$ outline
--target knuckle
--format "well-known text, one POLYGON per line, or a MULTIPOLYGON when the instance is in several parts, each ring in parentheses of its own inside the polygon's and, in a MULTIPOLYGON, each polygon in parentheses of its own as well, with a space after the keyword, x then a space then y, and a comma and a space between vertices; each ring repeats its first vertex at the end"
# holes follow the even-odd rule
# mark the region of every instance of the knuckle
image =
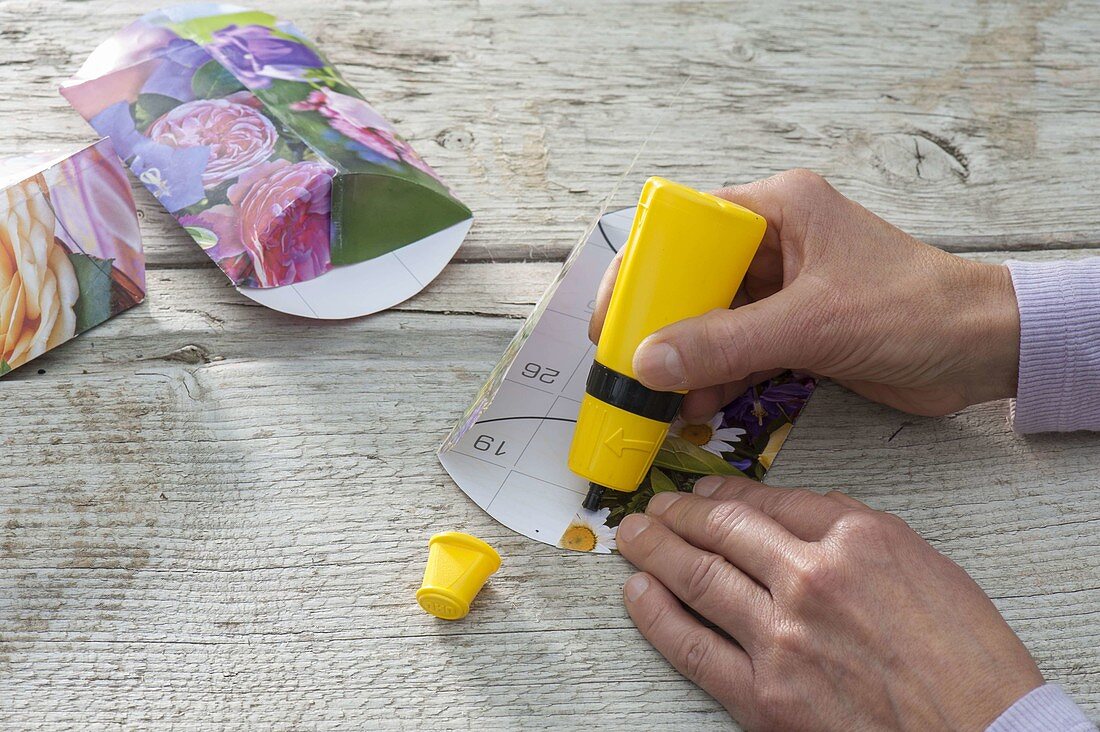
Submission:
POLYGON ((693 606, 699 603, 711 593, 715 584, 722 572, 725 563, 723 559, 717 555, 704 551, 691 561, 685 581, 683 600, 693 606))
POLYGON ((706 674, 710 658, 713 656, 714 640, 710 635, 703 631, 693 631, 683 635, 676 652, 677 663, 684 675, 693 680, 700 679, 706 674))
POLYGON ((823 214, 834 209, 842 196, 820 175, 805 169, 793 169, 780 174, 775 182, 776 192, 782 200, 783 225, 795 240, 804 240, 815 224, 820 221, 823 214))
POLYGON ((892 543, 899 537, 900 533, 908 528, 904 521, 894 515, 877 511, 866 510, 849 512, 840 518, 835 525, 834 530, 843 546, 881 547, 892 543))
POLYGON ((794 168, 779 174, 779 183, 793 195, 802 195, 819 194, 831 188, 826 179, 816 172, 803 168, 794 168))
POLYGON ((670 618, 671 608, 669 604, 665 603, 660 603, 651 609, 649 613, 645 614, 642 625, 640 623, 640 629, 646 634, 661 634, 661 629, 667 626, 670 618))
POLYGON ((785 623, 774 630, 771 641, 775 650, 781 653, 789 655, 803 655, 807 649, 809 637, 803 626, 792 623, 785 623))
POLYGON ((790 499, 795 506, 806 506, 808 510, 813 507, 818 507, 822 498, 821 494, 809 489, 803 488, 799 488, 792 491, 790 499))
POLYGON ((908 524, 901 518, 894 514, 882 511, 874 511, 882 525, 889 531, 893 533, 909 533, 911 530, 908 524))
POLYGON ((711 497, 724 502, 733 502, 739 500, 747 491, 760 485, 759 481, 754 480, 744 476, 706 476, 707 478, 716 477, 719 481, 719 488, 711 497))
POLYGON ((783 489, 768 494, 763 503, 765 512, 797 510, 802 507, 811 508, 816 500, 820 499, 819 495, 807 489, 783 489))
POLYGON ((641 542, 635 542, 646 544, 641 549, 641 555, 636 562, 632 557, 631 561, 640 569, 652 568, 656 565, 661 563, 664 558, 668 557, 668 550, 673 539, 662 532, 657 535, 656 540, 641 542))
POLYGON ((794 597, 798 601, 805 603, 814 603, 833 598, 844 592, 845 576, 837 562, 828 554, 815 554, 796 563, 790 577, 794 597))
POLYGON ((711 508, 707 513, 703 527, 706 534, 716 539, 721 543, 740 529, 745 522, 750 509, 746 504, 735 500, 727 500, 719 503, 711 508))

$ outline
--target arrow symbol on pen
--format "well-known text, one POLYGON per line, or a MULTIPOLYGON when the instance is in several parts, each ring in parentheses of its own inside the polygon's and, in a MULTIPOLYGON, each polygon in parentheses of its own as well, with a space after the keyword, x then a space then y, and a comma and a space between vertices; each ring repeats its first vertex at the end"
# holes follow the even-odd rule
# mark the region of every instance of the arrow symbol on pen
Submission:
POLYGON ((653 443, 646 440, 628 439, 623 436, 624 429, 620 427, 605 440, 604 444, 620 458, 624 450, 631 450, 647 452, 652 448, 653 443))

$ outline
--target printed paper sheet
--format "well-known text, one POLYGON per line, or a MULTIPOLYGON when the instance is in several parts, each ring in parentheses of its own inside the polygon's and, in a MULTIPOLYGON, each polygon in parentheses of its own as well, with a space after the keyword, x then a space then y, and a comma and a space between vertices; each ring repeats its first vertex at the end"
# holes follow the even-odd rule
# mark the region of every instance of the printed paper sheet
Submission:
POLYGON ((729 403, 704 424, 687 424, 677 419, 647 478, 636 493, 607 491, 599 511, 587 511, 580 507, 589 484, 567 468, 567 456, 594 349, 586 334, 598 284, 618 249, 625 243, 633 218, 634 208, 603 215, 566 261, 564 267, 508 348, 475 400, 439 450, 439 459, 461 489, 498 521, 525 536, 562 548, 606 553, 614 549, 615 529, 625 515, 643 510, 654 493, 667 490, 689 490, 701 475, 742 475, 762 480, 816 384, 812 378, 788 373, 761 384, 729 403))

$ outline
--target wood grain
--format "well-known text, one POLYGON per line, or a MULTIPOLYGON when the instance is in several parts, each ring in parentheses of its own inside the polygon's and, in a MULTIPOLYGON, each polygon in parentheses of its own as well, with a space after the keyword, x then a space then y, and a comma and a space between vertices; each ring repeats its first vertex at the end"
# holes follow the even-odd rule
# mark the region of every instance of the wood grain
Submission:
MULTIPOLYGON (((466 260, 559 260, 651 133, 649 144, 615 200, 625 205, 647 175, 661 172, 702 187, 758 178, 789 167, 811 167, 831 178, 843 191, 916 235, 952 249, 1079 247, 1100 244, 1095 205, 1100 186, 1092 170, 1100 123, 1100 103, 1092 93, 1100 81, 1100 42, 1091 1, 882 4, 866 1, 818 7, 811 3, 583 3, 364 2, 332 0, 318 13, 300 0, 273 0, 264 7, 297 22, 441 173, 479 216, 461 257, 466 260)), ((0 99, 1 151, 90 140, 91 131, 55 91, 101 40, 148 6, 135 1, 67 3, 54 0, 0 1, 0 64, 20 91, 0 99)), ((139 199, 147 223, 149 258, 154 267, 192 265, 204 258, 144 191, 139 199)))
MULTIPOLYGON (((3 379, 0 390, 0 729, 469 729, 568 728, 727 729, 731 722, 715 702, 678 676, 635 632, 617 597, 629 570, 619 558, 572 555, 527 541, 494 523, 452 485, 433 453, 654 125, 653 136, 613 201, 626 205, 644 177, 655 172, 702 186, 749 179, 798 164, 818 169, 848 193, 919 236, 977 258, 1056 258, 1097 253, 1098 18, 1087 2, 878 4, 494 3, 271 0, 266 7, 300 24, 445 176, 479 216, 457 262, 421 295, 388 313, 348 323, 313 323, 267 311, 239 296, 143 190, 138 193, 151 272, 149 302, 3 379), (423 615, 414 604, 428 536, 452 528, 478 534, 500 549, 505 562, 466 620, 450 625, 423 615)), ((1020 438, 1007 430, 1003 403, 979 406, 944 419, 918 419, 867 403, 828 384, 813 399, 770 479, 778 484, 842 488, 877 507, 898 513, 976 577, 1052 679, 1061 682, 1093 716, 1100 715, 1100 459, 1095 438, 1083 435, 1020 438)), ((144 2, 0 0, 1 150, 75 144, 91 136, 55 91, 100 39, 138 14, 144 2)))

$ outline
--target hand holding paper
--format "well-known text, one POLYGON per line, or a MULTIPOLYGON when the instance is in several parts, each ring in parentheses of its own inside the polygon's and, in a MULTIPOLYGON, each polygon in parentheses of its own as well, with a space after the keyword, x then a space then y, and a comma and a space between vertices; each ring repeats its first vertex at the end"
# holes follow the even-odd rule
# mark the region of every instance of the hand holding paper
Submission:
POLYGON ((693 494, 662 493, 651 501, 645 515, 627 516, 619 530, 619 551, 642 571, 627 581, 624 591, 628 611, 643 634, 679 670, 719 700, 747 729, 804 730, 896 729, 901 730, 982 730, 1020 696, 1043 683, 1037 666, 987 596, 961 568, 936 551, 898 518, 878 512, 843 494, 774 488, 742 479, 705 478, 693 494), (708 628, 682 606, 681 600, 730 637, 708 628))

